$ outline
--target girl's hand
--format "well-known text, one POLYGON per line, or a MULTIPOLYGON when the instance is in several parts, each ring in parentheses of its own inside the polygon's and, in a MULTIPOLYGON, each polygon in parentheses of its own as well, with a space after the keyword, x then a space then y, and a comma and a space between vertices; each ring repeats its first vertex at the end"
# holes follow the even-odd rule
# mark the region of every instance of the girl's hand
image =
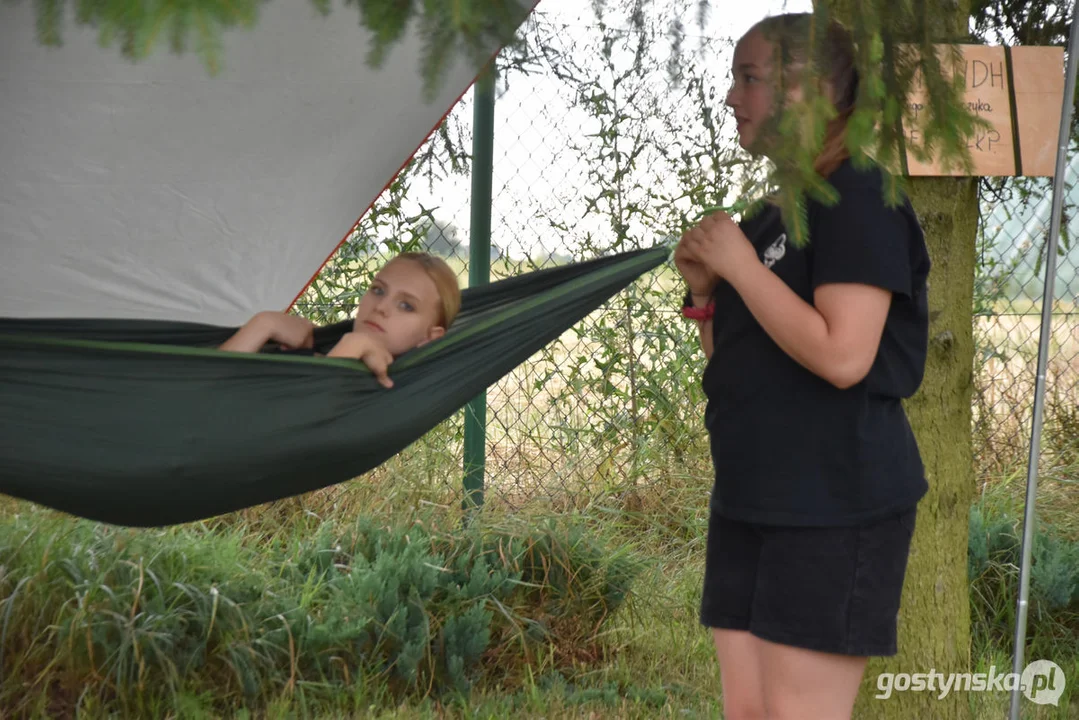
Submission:
POLYGON ((692 295, 696 297, 704 297, 711 296, 720 279, 718 275, 698 260, 686 247, 685 235, 675 249, 674 260, 677 268, 686 282, 692 295))
POLYGON ((725 212, 717 212, 702 219, 698 225, 685 233, 679 245, 689 257, 699 262, 716 275, 729 281, 746 263, 759 262, 755 249, 736 223, 725 212))
POLYGON ((388 374, 388 368, 394 358, 381 341, 372 335, 360 332, 349 332, 344 335, 328 354, 328 357, 336 357, 354 359, 361 361, 369 368, 381 384, 388 389, 394 385, 388 374))
POLYGON ((305 348, 313 347, 313 332, 316 327, 314 323, 302 317, 283 313, 266 313, 269 325, 270 339, 290 349, 305 348))

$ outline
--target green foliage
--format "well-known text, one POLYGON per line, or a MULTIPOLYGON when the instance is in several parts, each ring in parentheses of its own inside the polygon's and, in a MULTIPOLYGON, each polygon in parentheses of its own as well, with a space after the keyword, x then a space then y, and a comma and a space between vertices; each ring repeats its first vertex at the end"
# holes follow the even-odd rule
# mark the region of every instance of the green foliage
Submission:
POLYGON ((388 524, 366 517, 350 525, 330 523, 272 544, 251 545, 243 530, 208 533, 195 526, 167 531, 129 531, 33 512, 0 523, 0 705, 17 714, 43 694, 61 701, 87 684, 87 695, 128 715, 143 715, 156 703, 175 701, 178 695, 211 689, 217 711, 243 706, 253 709, 307 684, 345 692, 361 677, 397 697, 467 693, 478 677, 511 678, 518 662, 492 663, 493 657, 544 655, 548 648, 589 647, 627 597, 639 564, 624 551, 601 544, 581 527, 554 522, 528 527, 515 524, 438 531, 427 522, 388 524))
POLYGON ((257 23, 259 10, 266 0, 162 0, 155 2, 147 0, 35 0, 37 15, 37 30, 39 41, 46 46, 62 45, 64 23, 73 19, 77 25, 86 25, 96 28, 101 46, 109 47, 117 43, 123 57, 133 60, 146 59, 158 43, 166 40, 171 51, 178 54, 187 52, 193 35, 196 48, 210 73, 219 72, 223 48, 222 37, 223 31, 239 27, 249 29, 257 23))
POLYGON ((1066 43, 1073 9, 1073 3, 1062 3, 1051 0, 972 0, 970 10, 976 36, 991 42, 1024 45, 1062 45, 1066 43))
MULTIPOLYGON (((430 97, 452 61, 452 54, 461 46, 472 60, 479 64, 487 60, 492 48, 513 42, 516 29, 533 3, 516 0, 496 0, 448 2, 441 0, 345 0, 345 6, 358 5, 362 24, 373 33, 374 42, 367 61, 373 67, 380 67, 395 43, 401 39, 408 24, 414 20, 419 22, 420 33, 424 43, 422 61, 426 90, 430 97)), ((321 9, 328 11, 330 0, 316 0, 321 9)))
MULTIPOLYGON (((971 584, 972 625, 980 643, 1008 648, 1015 628, 1015 606, 1018 596, 1022 525, 1018 518, 983 501, 971 508, 969 520, 968 573, 971 584)), ((1028 652, 1045 657, 1058 655, 1058 647, 1073 643, 1079 628, 1079 542, 1064 538, 1055 527, 1040 523, 1035 535, 1032 553, 1028 632, 1032 645, 1028 652)))
POLYGON ((804 56, 776 57, 774 63, 785 71, 776 75, 776 98, 786 98, 793 87, 801 88, 801 99, 786 100, 759 140, 759 149, 774 162, 768 185, 778 191, 778 202, 792 241, 799 246, 809 242, 805 203, 807 197, 829 205, 839 200, 833 188, 819 176, 815 164, 823 148, 827 124, 836 113, 819 79, 826 77, 827 24, 839 15, 854 38, 859 87, 845 143, 856 165, 876 164, 886 171, 885 199, 892 205, 902 198, 907 153, 919 160, 937 159, 944 168, 969 169, 972 160, 966 139, 988 124, 964 106, 958 50, 951 45, 961 39, 953 32, 954 10, 948 5, 917 0, 902 2, 834 2, 817 2, 800 38, 805 45, 804 56), (924 107, 916 112, 906 100, 915 89, 925 93, 924 107), (921 140, 915 144, 908 141, 910 129, 918 129, 921 140))
MULTIPOLYGON (((453 54, 459 49, 465 51, 470 59, 480 64, 486 61, 492 48, 513 42, 514 33, 530 6, 516 0, 496 0, 445 2, 441 0, 343 0, 343 6, 355 8, 359 15, 360 25, 371 33, 372 45, 366 62, 373 67, 381 67, 393 46, 402 39, 409 24, 416 21, 424 44, 421 59, 427 97, 431 97, 451 64, 453 54)), ((167 37, 170 49, 178 54, 186 51, 193 34, 198 52, 211 75, 220 71, 223 53, 222 31, 256 26, 261 8, 269 0, 70 0, 76 24, 96 28, 101 46, 108 47, 117 41, 123 57, 137 61, 149 56, 163 36, 167 37)), ((35 0, 37 12, 37 32, 40 42, 51 47, 62 44, 63 26, 68 17, 69 0, 35 0)), ((325 15, 332 12, 333 0, 310 0, 315 10, 325 15)))
MULTIPOLYGON (((665 74, 667 59, 661 49, 668 23, 646 16, 635 33, 602 30, 590 37, 570 38, 538 23, 529 32, 528 41, 556 72, 567 96, 576 99, 584 131, 567 139, 570 152, 584 159, 586 184, 582 190, 567 188, 560 218, 548 220, 553 230, 574 241, 573 255, 584 258, 677 240, 677 233, 696 219, 702 208, 730 202, 759 180, 760 173, 720 137, 715 87, 708 75, 708 59, 685 54, 679 67, 680 85, 656 84, 655 79, 665 74)), ((664 268, 641 278, 613 299, 606 310, 571 328, 572 336, 545 348, 531 390, 547 394, 543 424, 549 443, 580 468, 593 496, 633 492, 638 484, 683 471, 696 434, 703 399, 697 379, 700 370, 695 327, 673 314, 685 289, 670 268, 664 268)), ((672 2, 664 5, 663 18, 684 14, 688 3, 672 2)))

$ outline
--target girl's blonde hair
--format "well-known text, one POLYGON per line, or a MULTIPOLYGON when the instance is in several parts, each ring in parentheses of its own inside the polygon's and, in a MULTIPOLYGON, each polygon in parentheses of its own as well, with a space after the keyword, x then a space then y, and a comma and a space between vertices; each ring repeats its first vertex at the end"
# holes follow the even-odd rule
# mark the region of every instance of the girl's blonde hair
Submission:
POLYGON ((434 282, 440 299, 440 309, 439 326, 448 329, 456 317, 461 307, 461 293, 456 275, 446 262, 437 256, 422 252, 403 252, 396 256, 391 262, 398 260, 408 260, 417 263, 434 282))
MULTIPOLYGON (((836 21, 830 21, 826 29, 825 49, 818 61, 833 95, 837 115, 828 122, 822 148, 814 163, 814 170, 823 177, 829 177, 850 155, 846 140, 848 123, 854 111, 859 87, 859 78, 855 63, 855 48, 852 36, 846 28, 836 21)), ((795 65, 807 63, 813 50, 810 46, 815 19, 811 13, 788 13, 765 18, 747 32, 760 31, 768 41, 775 45, 783 72, 795 65)))

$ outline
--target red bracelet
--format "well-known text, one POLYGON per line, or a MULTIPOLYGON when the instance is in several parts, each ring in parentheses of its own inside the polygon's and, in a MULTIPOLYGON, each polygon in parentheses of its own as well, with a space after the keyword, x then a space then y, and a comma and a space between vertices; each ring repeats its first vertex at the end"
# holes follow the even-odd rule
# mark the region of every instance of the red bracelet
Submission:
POLYGON ((687 306, 683 306, 682 313, 685 318, 700 321, 711 319, 714 314, 714 301, 710 301, 706 306, 702 308, 687 306))

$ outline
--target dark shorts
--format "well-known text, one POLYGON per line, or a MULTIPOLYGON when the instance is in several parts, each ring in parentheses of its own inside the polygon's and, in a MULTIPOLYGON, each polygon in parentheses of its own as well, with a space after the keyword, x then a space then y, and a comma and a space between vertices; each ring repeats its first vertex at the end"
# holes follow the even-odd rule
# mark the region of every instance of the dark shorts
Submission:
POLYGON ((706 565, 700 618, 705 627, 744 630, 764 640, 823 652, 859 656, 890 656, 896 654, 897 618, 916 512, 914 508, 864 525, 845 527, 781 527, 747 524, 719 517, 713 511, 709 526, 706 565))

